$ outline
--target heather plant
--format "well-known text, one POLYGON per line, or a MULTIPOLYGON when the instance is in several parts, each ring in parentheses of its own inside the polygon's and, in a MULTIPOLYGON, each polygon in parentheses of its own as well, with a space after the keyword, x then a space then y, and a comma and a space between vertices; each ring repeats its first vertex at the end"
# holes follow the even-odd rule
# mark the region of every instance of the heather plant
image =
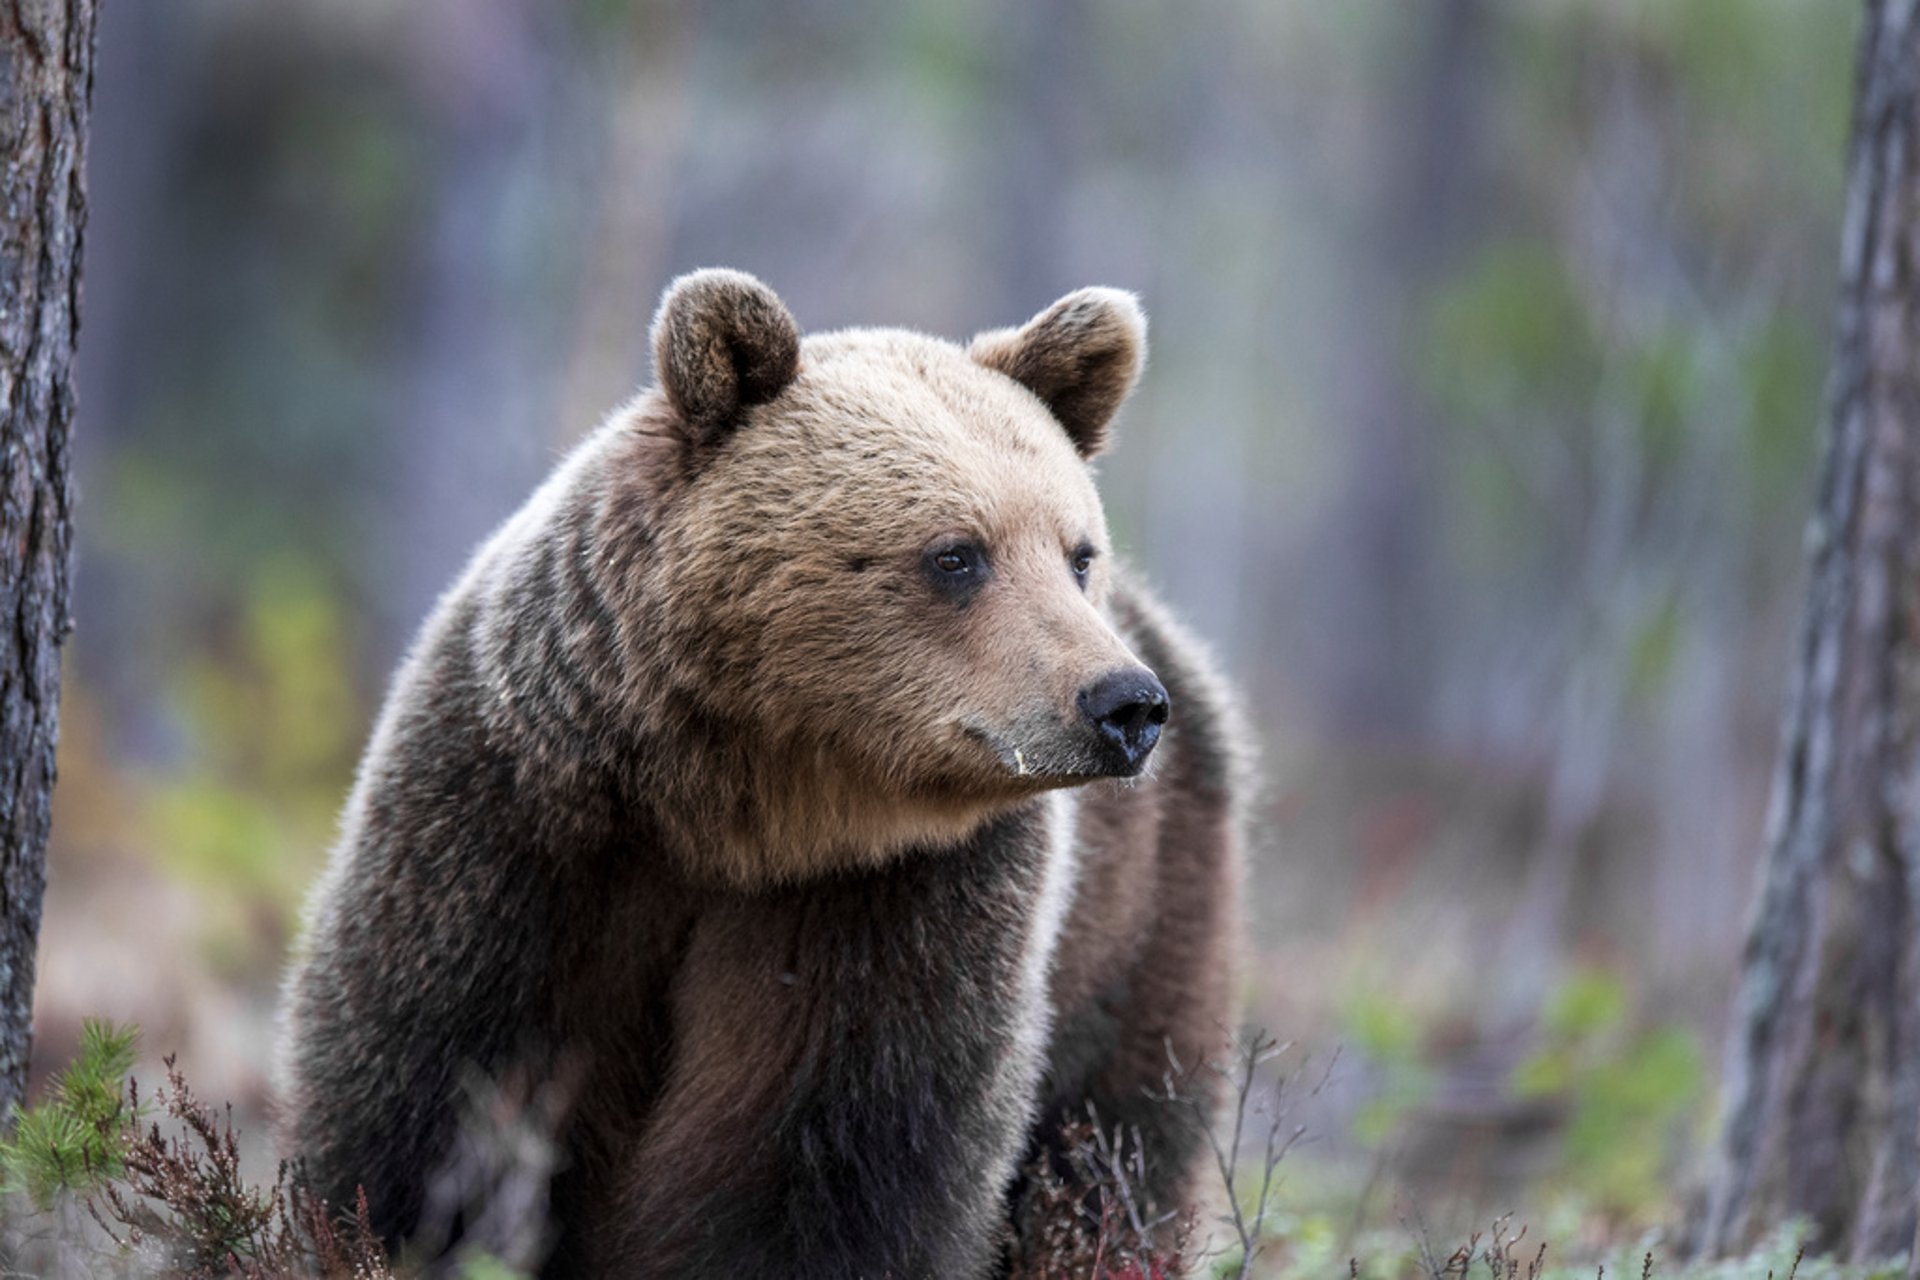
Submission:
POLYGON ((366 1203, 335 1207, 309 1194, 295 1170, 282 1163, 270 1184, 250 1183, 241 1166, 239 1142, 230 1107, 216 1110, 196 1098, 173 1058, 166 1059, 166 1083, 149 1102, 130 1075, 139 1042, 137 1029, 89 1019, 76 1057, 52 1081, 42 1102, 15 1112, 12 1135, 0 1144, 0 1177, 13 1204, 6 1220, 9 1263, 36 1275, 178 1276, 186 1280, 287 1280, 310 1277, 344 1280, 386 1280, 394 1274, 381 1243, 370 1227, 366 1203))
MULTIPOLYGON (((167 1083, 158 1093, 159 1108, 174 1125, 169 1134, 157 1122, 121 1136, 121 1176, 103 1182, 88 1203, 94 1219, 124 1254, 141 1254, 158 1261, 164 1273, 188 1280, 288 1280, 308 1276, 339 1280, 385 1280, 393 1274, 378 1236, 372 1231, 364 1195, 344 1212, 311 1195, 283 1161, 271 1185, 251 1185, 244 1175, 230 1107, 217 1111, 195 1098, 172 1057, 166 1059, 167 1083)), ((138 1086, 129 1081, 126 1095, 135 1113, 138 1109, 138 1086)))
POLYGON ((1182 1216, 1147 1201, 1139 1189, 1148 1185, 1139 1135, 1118 1127, 1106 1130, 1092 1114, 1062 1129, 1059 1153, 1043 1152, 1024 1169, 1025 1187, 1019 1212, 1019 1231, 1010 1248, 1010 1280, 1171 1280, 1188 1274, 1188 1253, 1197 1223, 1192 1212, 1182 1216))

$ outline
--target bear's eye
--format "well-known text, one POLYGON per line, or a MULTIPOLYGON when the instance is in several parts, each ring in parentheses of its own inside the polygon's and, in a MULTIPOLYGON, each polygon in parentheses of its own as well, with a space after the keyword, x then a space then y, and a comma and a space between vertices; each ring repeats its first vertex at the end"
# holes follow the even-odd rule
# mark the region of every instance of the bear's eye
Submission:
POLYGON ((1083 586, 1097 552, 1090 546, 1083 544, 1073 552, 1070 563, 1073 573, 1083 586))
POLYGON ((990 567, 984 550, 977 543, 944 541, 935 544, 926 551, 923 562, 925 575, 935 588, 952 599, 963 603, 990 577, 990 567))

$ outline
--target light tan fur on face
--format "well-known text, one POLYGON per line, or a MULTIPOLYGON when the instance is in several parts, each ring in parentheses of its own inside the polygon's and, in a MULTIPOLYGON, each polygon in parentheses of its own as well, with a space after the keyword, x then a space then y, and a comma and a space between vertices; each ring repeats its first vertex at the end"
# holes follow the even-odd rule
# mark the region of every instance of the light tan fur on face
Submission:
MULTIPOLYGON (((752 728, 746 753, 732 733, 724 762, 688 753, 667 767, 686 771, 687 832, 728 880, 791 879, 849 859, 871 862, 913 843, 953 841, 1035 791, 1092 777, 1074 700, 1080 688, 1113 669, 1138 664, 1102 615, 1109 561, 1106 524, 1090 477, 1072 442, 1034 395, 947 343, 904 332, 852 331, 807 339, 797 379, 768 404, 752 409, 696 475, 662 494, 653 553, 623 593, 635 603, 674 601, 647 629, 668 685, 705 713, 752 728), (921 557, 940 535, 965 535, 987 548, 992 577, 963 608, 943 597, 925 580, 921 557), (1097 552, 1084 592, 1069 565, 1081 544, 1097 552)), ((643 399, 620 429, 658 438, 657 407, 643 399)))

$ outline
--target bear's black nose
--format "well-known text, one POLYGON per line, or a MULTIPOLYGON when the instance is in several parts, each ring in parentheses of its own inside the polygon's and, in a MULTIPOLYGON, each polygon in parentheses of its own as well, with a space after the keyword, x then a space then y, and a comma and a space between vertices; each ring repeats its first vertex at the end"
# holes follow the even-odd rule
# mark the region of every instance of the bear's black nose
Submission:
POLYGON ((1140 667, 1111 672, 1080 691, 1077 701, 1080 709, 1108 747, 1117 751, 1117 773, 1130 774, 1138 771, 1156 744, 1161 727, 1169 717, 1168 693, 1152 672, 1140 667))

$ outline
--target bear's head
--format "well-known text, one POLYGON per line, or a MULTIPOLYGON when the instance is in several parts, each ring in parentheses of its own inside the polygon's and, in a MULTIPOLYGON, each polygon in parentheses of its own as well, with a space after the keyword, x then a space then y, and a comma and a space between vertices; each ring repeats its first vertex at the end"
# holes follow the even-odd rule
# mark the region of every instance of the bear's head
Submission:
POLYGON ((653 326, 658 386, 632 413, 653 473, 643 603, 662 672, 677 695, 682 738, 698 738, 714 806, 703 831, 735 846, 736 880, 885 857, 910 844, 956 840, 997 812, 1046 790, 1139 773, 1169 712, 1165 690, 1116 632, 1106 611, 1112 573, 1108 531, 1088 467, 1145 360, 1145 319, 1131 295, 1090 288, 1066 296, 1020 328, 981 334, 966 348, 906 331, 854 330, 802 337, 786 306, 756 278, 711 269, 669 286, 653 326))

